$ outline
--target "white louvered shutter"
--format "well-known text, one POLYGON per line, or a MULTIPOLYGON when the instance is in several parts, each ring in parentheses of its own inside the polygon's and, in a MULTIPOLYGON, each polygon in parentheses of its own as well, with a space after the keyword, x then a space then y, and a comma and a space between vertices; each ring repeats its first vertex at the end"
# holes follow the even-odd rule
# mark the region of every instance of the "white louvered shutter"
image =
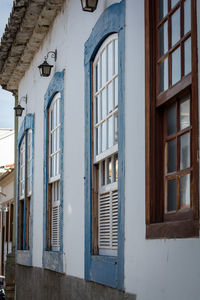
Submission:
POLYGON ((61 250, 60 249, 60 198, 60 181, 57 181, 52 184, 52 223, 51 242, 52 250, 57 251, 61 250))
POLYGON ((59 230, 60 214, 60 206, 54 206, 56 207, 52 207, 52 248, 56 250, 59 250, 60 246, 59 230))
POLYGON ((98 231, 99 237, 99 254, 105 255, 108 254, 113 255, 111 254, 116 255, 118 244, 118 192, 116 189, 115 191, 111 191, 100 195, 99 198, 99 233, 98 231))

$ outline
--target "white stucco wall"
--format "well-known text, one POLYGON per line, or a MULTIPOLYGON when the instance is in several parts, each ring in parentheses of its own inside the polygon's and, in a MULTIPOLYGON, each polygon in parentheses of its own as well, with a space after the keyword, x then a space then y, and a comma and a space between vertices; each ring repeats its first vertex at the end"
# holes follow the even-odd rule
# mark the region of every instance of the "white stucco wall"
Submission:
MULTIPOLYGON (((93 14, 86 13, 81 10, 80 1, 69 0, 61 13, 56 19, 52 28, 21 82, 19 88, 19 98, 28 94, 27 113, 35 113, 34 183, 33 222, 33 265, 42 268, 43 227, 43 121, 44 96, 54 72, 65 69, 64 110, 64 228, 63 232, 64 238, 65 270, 68 275, 84 278, 84 44, 97 20, 104 9, 116 1, 100 0, 97 9, 93 14), (58 50, 58 58, 50 78, 43 78, 39 76, 38 66, 43 60, 48 50, 58 50)), ((144 31, 144 1, 138 0, 126 0, 126 26, 125 77, 125 176, 125 282, 125 291, 138 295, 136 300, 189 300, 198 300, 200 293, 199 285, 200 279, 200 239, 162 240, 145 240, 145 61, 144 52, 145 48, 144 31)), ((198 6, 198 32, 199 38, 198 42, 200 50, 200 0, 197 0, 198 6)), ((20 124, 24 118, 19 118, 20 124)))

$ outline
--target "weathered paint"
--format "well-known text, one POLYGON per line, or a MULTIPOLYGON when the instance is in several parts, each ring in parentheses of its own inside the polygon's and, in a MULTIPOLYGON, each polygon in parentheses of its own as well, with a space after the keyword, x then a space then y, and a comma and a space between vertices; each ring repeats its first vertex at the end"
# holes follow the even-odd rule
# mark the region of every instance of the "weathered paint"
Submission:
MULTIPOLYGON (((28 250, 21 250, 17 249, 18 241, 17 235, 18 227, 18 219, 16 216, 16 259, 17 263, 29 266, 33 265, 32 264, 32 260, 33 238, 33 212, 34 192, 34 188, 33 190, 34 182, 34 117, 35 119, 34 114, 27 114, 24 118, 19 130, 17 138, 17 162, 16 183, 16 212, 18 212, 19 187, 18 183, 19 177, 19 165, 20 145, 23 138, 25 135, 25 139, 27 142, 27 136, 26 131, 29 129, 33 130, 32 131, 32 191, 31 200, 30 213, 31 217, 30 222, 30 249, 28 250)), ((26 228, 25 225, 23 229, 24 231, 24 237, 26 233, 26 228)), ((25 248, 25 238, 23 241, 23 248, 25 248)), ((25 196, 26 194, 26 182, 25 184, 25 196)), ((24 225, 25 223, 25 212, 24 214, 24 225)), ((24 204, 24 212, 26 206, 24 204)), ((26 177, 26 170, 25 172, 25 179, 26 177)), ((26 160, 26 154, 25 156, 25 162, 26 160)))
POLYGON ((85 65, 85 279, 99 282, 119 289, 123 289, 124 275, 124 192, 125 173, 124 164, 124 139, 125 135, 124 118, 124 62, 125 40, 124 25, 125 27, 125 1, 122 1, 118 4, 114 4, 107 8, 100 17, 95 25, 89 38, 85 44, 85 55, 84 59, 85 65), (119 120, 119 170, 118 197, 119 201, 118 208, 118 255, 114 257, 97 256, 91 255, 92 251, 92 201, 91 197, 92 183, 91 168, 92 170, 91 147, 91 97, 92 93, 91 88, 91 63, 100 46, 107 36, 113 33, 118 33, 119 45, 118 54, 119 52, 119 59, 118 63, 119 67, 119 83, 118 87, 119 103, 119 110, 118 114, 119 120))
POLYGON ((64 70, 61 72, 56 72, 54 76, 49 84, 47 91, 44 97, 44 146, 43 144, 44 152, 43 180, 44 181, 43 190, 43 203, 44 207, 43 214, 43 267, 59 272, 63 272, 63 175, 64 171, 63 164, 64 139, 64 70), (60 237, 60 251, 46 251, 46 234, 47 204, 46 206, 47 198, 47 188, 48 180, 47 176, 48 172, 47 167, 47 152, 48 154, 47 147, 48 134, 47 130, 48 114, 48 109, 50 106, 54 96, 54 95, 59 92, 61 96, 60 103, 60 112, 61 110, 60 116, 61 120, 60 145, 61 149, 60 156, 60 217, 59 231, 60 237))

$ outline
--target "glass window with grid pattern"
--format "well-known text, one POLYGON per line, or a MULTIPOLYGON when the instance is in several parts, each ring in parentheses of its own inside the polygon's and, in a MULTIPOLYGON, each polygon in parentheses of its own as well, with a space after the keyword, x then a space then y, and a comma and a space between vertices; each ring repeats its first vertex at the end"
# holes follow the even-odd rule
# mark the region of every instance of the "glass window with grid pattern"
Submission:
POLYGON ((50 237, 50 246, 51 250, 55 251, 59 251, 60 247, 60 205, 60 129, 61 125, 60 120, 60 93, 57 93, 54 97, 51 104, 49 108, 49 190, 48 188, 49 193, 48 198, 50 199, 50 203, 48 208, 50 217, 49 233, 50 237))
POLYGON ((25 134, 21 142, 19 150, 19 188, 18 223, 18 249, 24 250, 28 250, 30 246, 30 207, 31 201, 32 179, 32 130, 26 130, 25 134))
POLYGON ((98 228, 97 233, 98 237, 97 241, 98 245, 98 253, 101 255, 117 255, 118 239, 118 38, 117 34, 113 34, 106 39, 100 48, 95 58, 93 65, 93 122, 94 134, 93 152, 94 168, 96 169, 98 180, 98 197, 97 202, 98 228))
MULTIPOLYGON (((196 36, 196 8, 195 1, 187 0, 158 0, 151 2, 156 18, 151 21, 155 28, 153 37, 156 41, 154 51, 156 60, 156 64, 152 67, 157 71, 154 79, 155 85, 155 101, 152 101, 151 107, 154 107, 154 114, 151 114, 151 121, 155 130, 152 134, 153 138, 149 143, 154 151, 154 166, 151 161, 154 174, 157 174, 157 178, 162 178, 163 184, 159 185, 155 183, 154 196, 156 200, 152 207, 150 219, 153 219, 155 223, 159 221, 174 221, 193 220, 197 218, 198 214, 198 186, 197 182, 198 178, 198 163, 197 159, 198 149, 198 138, 197 71, 195 62, 197 57, 196 36)), ((194 235, 195 230, 193 224, 188 231, 182 221, 184 232, 179 229, 176 234, 177 224, 165 231, 162 226, 162 234, 168 236, 194 235)), ((155 64, 155 60, 151 59, 155 64)))

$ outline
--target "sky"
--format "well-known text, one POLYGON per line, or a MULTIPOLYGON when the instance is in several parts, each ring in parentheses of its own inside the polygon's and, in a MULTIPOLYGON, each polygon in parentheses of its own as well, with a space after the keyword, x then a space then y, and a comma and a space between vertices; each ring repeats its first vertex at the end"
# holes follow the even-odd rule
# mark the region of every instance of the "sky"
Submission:
MULTIPOLYGON (((14 109, 13 111, 14 103, 14 98, 11 93, 4 90, 3 90, 0 85, 0 128, 14 128, 14 109)), ((0 15, 0 40, 4 32, 6 24, 7 24, 10 13, 12 9, 13 4, 13 0, 0 0, 1 4, 0 15)))

